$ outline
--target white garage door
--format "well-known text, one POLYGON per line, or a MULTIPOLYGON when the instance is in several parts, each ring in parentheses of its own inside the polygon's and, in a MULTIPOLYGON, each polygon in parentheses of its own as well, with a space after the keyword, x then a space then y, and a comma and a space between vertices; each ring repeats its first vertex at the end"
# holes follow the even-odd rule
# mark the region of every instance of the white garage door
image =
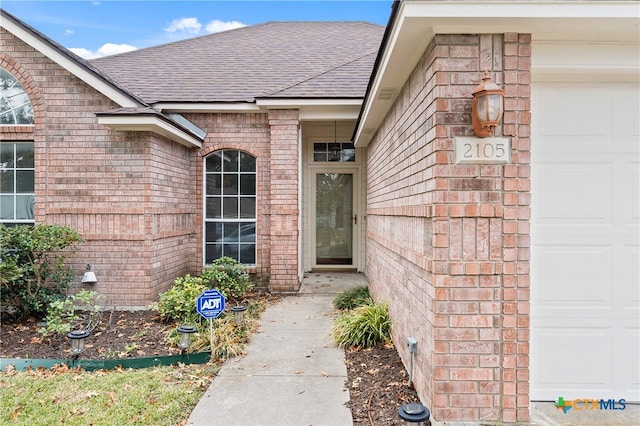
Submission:
POLYGON ((640 205, 639 162, 640 155, 639 106, 640 92, 636 84, 568 83, 535 83, 533 87, 532 107, 533 119, 532 149, 531 360, 531 400, 545 400, 587 398, 624 398, 628 401, 640 401, 640 315, 639 237, 640 205))

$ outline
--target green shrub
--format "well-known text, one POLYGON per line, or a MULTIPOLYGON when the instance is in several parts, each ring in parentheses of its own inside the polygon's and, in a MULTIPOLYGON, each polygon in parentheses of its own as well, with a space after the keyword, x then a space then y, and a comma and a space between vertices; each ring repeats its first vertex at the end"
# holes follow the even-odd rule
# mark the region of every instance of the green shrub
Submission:
POLYGON ((81 329, 91 331, 99 321, 99 317, 101 313, 100 299, 103 297, 96 292, 82 289, 76 295, 70 295, 62 300, 56 300, 50 303, 47 309, 45 320, 46 324, 37 331, 46 336, 54 334, 61 334, 65 335, 73 329, 81 329))
POLYGON ((335 308, 341 310, 349 310, 364 305, 373 303, 373 301, 366 286, 358 286, 358 287, 342 292, 336 296, 333 302, 335 308))
POLYGON ((250 276, 246 271, 245 266, 234 259, 229 257, 221 257, 213 262, 202 271, 201 276, 205 285, 211 288, 215 288, 227 298, 239 299, 247 292, 253 288, 253 283, 250 282, 250 276))
POLYGON ((165 292, 160 294, 158 303, 154 307, 163 319, 170 320, 183 324, 199 325, 203 318, 196 312, 196 299, 207 287, 201 277, 194 277, 190 275, 185 276, 177 278, 171 288, 165 292))
POLYGON ((65 264, 66 260, 76 254, 76 244, 83 241, 80 235, 73 229, 65 226, 38 224, 34 226, 25 225, 9 227, 0 224, 0 277, 0 293, 2 305, 12 310, 15 315, 22 317, 43 314, 51 302, 64 299, 66 290, 70 288, 74 274, 65 264), (5 254, 10 250, 15 251, 15 254, 5 254))
POLYGON ((391 323, 388 313, 388 305, 379 303, 367 304, 343 313, 336 317, 332 330, 332 335, 336 343, 341 346, 373 347, 377 344, 390 341, 391 323))

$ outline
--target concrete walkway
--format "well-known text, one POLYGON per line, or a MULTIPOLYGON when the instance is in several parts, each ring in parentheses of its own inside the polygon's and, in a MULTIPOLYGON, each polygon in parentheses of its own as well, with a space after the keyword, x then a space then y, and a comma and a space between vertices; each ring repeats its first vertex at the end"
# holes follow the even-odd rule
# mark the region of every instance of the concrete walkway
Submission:
POLYGON ((349 393, 345 386, 347 375, 343 350, 335 346, 330 335, 333 312, 332 302, 336 294, 359 285, 367 285, 363 274, 310 274, 303 280, 300 295, 284 297, 280 303, 268 307, 261 316, 259 332, 253 335, 246 349, 246 356, 227 361, 189 417, 186 425, 209 426, 259 426, 299 426, 303 425, 352 426, 351 412, 345 405, 349 400, 349 393))

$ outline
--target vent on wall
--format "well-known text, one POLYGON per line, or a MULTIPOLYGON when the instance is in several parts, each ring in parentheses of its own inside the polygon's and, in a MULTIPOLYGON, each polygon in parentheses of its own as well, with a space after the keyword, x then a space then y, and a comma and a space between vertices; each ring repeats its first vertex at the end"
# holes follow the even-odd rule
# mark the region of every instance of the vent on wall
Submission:
POLYGON ((396 92, 396 88, 392 87, 384 87, 386 88, 381 88, 377 98, 379 100, 388 100, 394 97, 396 92))

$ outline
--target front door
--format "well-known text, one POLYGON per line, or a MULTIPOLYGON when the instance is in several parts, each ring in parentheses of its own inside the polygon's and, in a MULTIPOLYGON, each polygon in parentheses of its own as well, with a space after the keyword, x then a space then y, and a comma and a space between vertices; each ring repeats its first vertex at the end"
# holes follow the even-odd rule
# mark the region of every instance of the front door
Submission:
POLYGON ((326 267, 354 267, 355 249, 354 245, 357 222, 357 209, 355 205, 356 195, 356 183, 357 175, 355 171, 344 170, 334 172, 324 171, 318 171, 314 172, 315 198, 314 202, 315 224, 315 253, 314 260, 315 266, 319 268, 326 267))

